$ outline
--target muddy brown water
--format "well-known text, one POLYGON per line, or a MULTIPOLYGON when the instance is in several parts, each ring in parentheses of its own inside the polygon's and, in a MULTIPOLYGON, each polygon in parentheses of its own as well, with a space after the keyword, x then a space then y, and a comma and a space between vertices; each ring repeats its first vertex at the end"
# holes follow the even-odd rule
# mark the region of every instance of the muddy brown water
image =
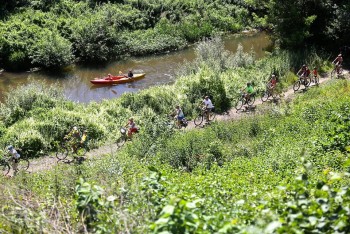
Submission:
MULTIPOLYGON (((3 101, 6 93, 19 86, 27 84, 36 80, 42 80, 46 82, 44 83, 57 85, 62 87, 67 98, 73 101, 86 103, 93 101, 100 101, 103 99, 108 99, 115 98, 126 92, 136 92, 156 85, 173 83, 176 80, 175 73, 185 61, 189 62, 195 59, 195 55, 194 46, 187 49, 166 54, 127 58, 126 60, 112 62, 104 66, 73 66, 68 70, 59 74, 43 72, 44 71, 16 73, 4 72, 0 73, 0 101, 3 101), (117 75, 119 71, 126 73, 130 68, 135 73, 147 73, 144 79, 132 83, 109 86, 99 86, 93 85, 89 82, 96 77, 106 76, 108 73, 117 75)), ((258 33, 238 35, 231 35, 224 38, 225 49, 235 52, 240 42, 246 52, 250 51, 252 47, 258 59, 263 57, 266 49, 271 45, 271 41, 266 33, 258 33)))

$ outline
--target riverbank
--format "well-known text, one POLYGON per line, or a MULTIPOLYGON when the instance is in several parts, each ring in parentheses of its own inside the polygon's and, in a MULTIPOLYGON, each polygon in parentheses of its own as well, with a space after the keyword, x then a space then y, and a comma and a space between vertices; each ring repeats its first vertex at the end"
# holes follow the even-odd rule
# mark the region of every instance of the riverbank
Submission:
MULTIPOLYGON (((111 99, 119 97, 124 93, 129 92, 136 92, 156 85, 171 84, 175 82, 177 74, 183 65, 190 63, 196 58, 196 44, 192 48, 165 54, 126 58, 120 61, 115 61, 103 66, 93 65, 85 66, 77 65, 66 71, 60 72, 46 72, 44 71, 16 73, 4 72, 0 77, 0 102, 4 100, 5 93, 20 86, 25 85, 37 80, 43 81, 49 85, 54 85, 62 88, 64 92, 64 96, 69 100, 82 103, 87 103, 93 101, 100 102, 104 99, 111 99), (92 86, 89 80, 109 74, 119 74, 119 71, 126 72, 131 69, 136 73, 146 73, 146 77, 141 81, 123 85, 99 87, 101 86, 92 86)), ((247 35, 229 35, 222 38, 225 49, 231 53, 235 53, 239 44, 243 46, 244 52, 254 51, 255 59, 259 59, 265 56, 266 52, 265 48, 270 46, 271 42, 267 33, 254 33, 247 35)))
POLYGON ((200 1, 194 0, 184 1, 180 3, 171 1, 157 2, 147 0, 142 2, 126 1, 119 3, 112 2, 96 4, 86 1, 60 0, 51 3, 47 2, 38 4, 33 2, 19 3, 18 8, 14 7, 1 12, 7 14, 1 17, 0 34, 4 37, 0 42, 0 54, 2 64, 6 70, 27 70, 31 67, 41 67, 51 70, 63 67, 77 61, 85 63, 104 63, 113 59, 130 55, 143 55, 176 50, 183 48, 192 43, 219 33, 232 33, 241 31, 248 28, 257 28, 262 25, 263 21, 259 21, 260 17, 264 17, 261 11, 248 10, 248 5, 213 1, 212 4, 204 4, 200 1))
MULTIPOLYGON (((85 105, 69 101, 64 98, 63 91, 54 86, 49 87, 44 84, 35 82, 13 91, 0 110, 0 116, 2 120, 0 128, 1 139, 0 144, 4 146, 10 143, 26 150, 29 157, 37 157, 43 152, 56 151, 57 144, 68 131, 74 126, 80 126, 89 130, 92 148, 102 144, 107 140, 116 139, 120 126, 124 126, 128 117, 133 116, 137 123, 142 127, 145 139, 151 144, 154 140, 151 136, 162 131, 162 124, 154 126, 154 122, 162 123, 166 120, 165 116, 177 103, 182 107, 187 117, 195 116, 197 112, 197 103, 206 95, 212 96, 216 109, 220 113, 228 110, 236 99, 241 89, 245 87, 248 76, 254 84, 257 91, 265 90, 265 84, 273 72, 280 77, 279 87, 280 91, 287 87, 297 78, 290 70, 293 63, 298 62, 295 55, 283 51, 277 52, 255 62, 253 54, 244 52, 241 46, 235 54, 227 52, 220 37, 210 41, 206 41, 199 44, 197 49, 198 55, 196 59, 181 70, 182 74, 173 85, 156 86, 136 93, 127 93, 116 99, 85 105)), ((307 53, 313 61, 310 65, 317 66, 322 70, 327 65, 315 54, 307 53)))

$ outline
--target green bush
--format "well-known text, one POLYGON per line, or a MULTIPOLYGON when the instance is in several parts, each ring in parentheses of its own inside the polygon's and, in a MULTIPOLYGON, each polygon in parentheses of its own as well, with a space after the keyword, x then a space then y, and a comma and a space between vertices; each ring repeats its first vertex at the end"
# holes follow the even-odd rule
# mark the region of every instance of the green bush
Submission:
POLYGON ((36 43, 32 46, 30 58, 31 58, 31 63, 34 65, 47 68, 63 67, 71 64, 74 60, 72 49, 72 44, 66 39, 60 36, 58 32, 46 30, 43 30, 40 37, 36 43))

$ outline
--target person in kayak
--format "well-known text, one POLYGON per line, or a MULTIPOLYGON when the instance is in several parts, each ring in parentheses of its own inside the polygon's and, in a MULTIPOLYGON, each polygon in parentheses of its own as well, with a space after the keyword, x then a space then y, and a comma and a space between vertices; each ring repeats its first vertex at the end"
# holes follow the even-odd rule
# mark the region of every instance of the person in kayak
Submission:
POLYGON ((132 70, 129 70, 128 74, 127 75, 128 78, 132 78, 133 77, 133 73, 132 70))

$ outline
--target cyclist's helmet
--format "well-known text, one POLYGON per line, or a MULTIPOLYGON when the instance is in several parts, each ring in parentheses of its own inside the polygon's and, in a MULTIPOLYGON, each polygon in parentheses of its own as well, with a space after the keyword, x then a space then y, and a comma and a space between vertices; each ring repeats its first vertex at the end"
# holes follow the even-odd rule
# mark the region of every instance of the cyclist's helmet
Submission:
POLYGON ((77 131, 79 129, 75 126, 74 125, 73 130, 77 131))
POLYGON ((205 99, 208 99, 209 97, 210 96, 205 96, 205 99))
POLYGON ((272 74, 272 78, 275 78, 275 76, 276 75, 272 74))
POLYGON ((7 148, 8 150, 12 150, 13 148, 12 144, 11 146, 10 144, 7 148))
POLYGON ((341 57, 342 55, 343 54, 339 54, 338 57, 341 57))
POLYGON ((304 68, 307 66, 304 64, 301 66, 304 68))

